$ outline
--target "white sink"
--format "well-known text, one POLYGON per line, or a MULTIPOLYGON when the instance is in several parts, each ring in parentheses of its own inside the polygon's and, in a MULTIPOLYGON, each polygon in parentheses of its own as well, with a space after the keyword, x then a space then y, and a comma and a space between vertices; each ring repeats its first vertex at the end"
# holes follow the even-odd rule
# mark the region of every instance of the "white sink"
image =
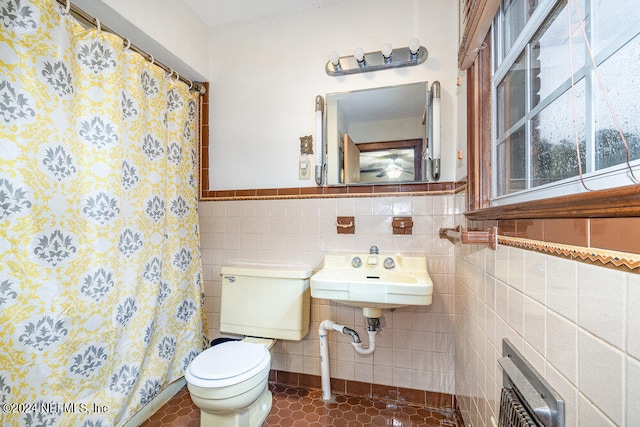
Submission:
POLYGON ((382 309, 398 308, 410 305, 428 305, 432 303, 433 284, 427 270, 426 256, 418 255, 351 253, 325 255, 323 267, 310 278, 311 297, 334 300, 339 303, 363 308, 364 316, 374 318, 380 317, 382 309), (361 265, 357 262, 357 258, 361 261, 361 265))

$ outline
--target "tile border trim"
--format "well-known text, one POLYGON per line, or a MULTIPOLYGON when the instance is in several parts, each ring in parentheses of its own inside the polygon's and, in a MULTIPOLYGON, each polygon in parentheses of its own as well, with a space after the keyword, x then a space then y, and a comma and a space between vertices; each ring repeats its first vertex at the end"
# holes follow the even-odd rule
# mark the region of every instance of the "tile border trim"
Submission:
POLYGON ((229 190, 203 191, 199 199, 201 201, 264 200, 291 199, 340 198, 388 197, 390 196, 401 197, 447 195, 457 194, 466 190, 466 182, 446 182, 441 183, 434 183, 395 185, 342 186, 338 187, 313 187, 229 190))
POLYGON ((633 272, 640 273, 640 254, 636 254, 595 248, 591 248, 541 241, 513 237, 499 236, 498 239, 499 244, 540 252, 580 261, 616 267, 625 267, 633 272))
POLYGON ((427 191, 423 192, 408 192, 404 193, 400 192, 362 193, 328 194, 308 194, 286 195, 258 196, 244 196, 240 195, 228 196, 204 197, 199 200, 203 202, 211 201, 215 202, 222 201, 267 200, 307 199, 351 198, 391 197, 433 196, 440 195, 447 195, 456 194, 452 191, 427 191))

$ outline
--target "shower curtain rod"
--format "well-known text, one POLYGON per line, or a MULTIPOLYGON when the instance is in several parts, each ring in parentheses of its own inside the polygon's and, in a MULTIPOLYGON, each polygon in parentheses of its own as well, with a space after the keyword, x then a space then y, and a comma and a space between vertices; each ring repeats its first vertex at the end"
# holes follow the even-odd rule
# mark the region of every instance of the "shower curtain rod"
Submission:
MULTIPOLYGON (((178 76, 179 80, 190 86, 194 90, 198 91, 203 96, 206 92, 206 88, 201 82, 194 82, 181 76, 170 67, 169 67, 157 60, 150 54, 133 45, 129 39, 118 34, 100 23, 99 26, 100 30, 106 31, 115 35, 116 35, 129 42, 128 48, 140 54, 148 61, 153 63, 169 73, 174 73, 178 76)), ((97 22, 99 22, 96 18, 87 13, 71 2, 69 9, 72 15, 86 25, 96 28, 98 28, 97 22)), ((58 0, 56 1, 64 7, 67 7, 67 0, 58 0)))

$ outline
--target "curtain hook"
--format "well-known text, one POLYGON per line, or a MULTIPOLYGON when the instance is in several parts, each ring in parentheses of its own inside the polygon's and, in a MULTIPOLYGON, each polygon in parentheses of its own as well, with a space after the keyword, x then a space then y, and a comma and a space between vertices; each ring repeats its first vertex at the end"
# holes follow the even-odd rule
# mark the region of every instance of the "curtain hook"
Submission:
POLYGON ((100 22, 98 18, 95 18, 96 27, 99 34, 101 31, 101 26, 100 22))
POLYGON ((69 13, 71 4, 70 1, 71 0, 66 0, 66 5, 65 10, 67 14, 69 13))
POLYGON ((169 77, 169 78, 173 76, 174 71, 172 67, 169 67, 170 71, 168 72, 167 77, 169 77))
POLYGON ((176 78, 177 82, 178 81, 180 80, 180 76, 178 72, 176 71, 175 73, 177 77, 176 78))
POLYGON ((128 50, 131 46, 131 44, 130 39, 129 39, 126 37, 124 37, 123 40, 126 40, 126 45, 124 46, 124 50, 128 50))
POLYGON ((152 54, 148 54, 151 60, 150 63, 151 61, 151 65, 154 65, 155 60, 152 54))
POLYGON ((189 81, 190 85, 188 89, 191 90, 193 87, 194 86, 193 81, 186 79, 189 81))

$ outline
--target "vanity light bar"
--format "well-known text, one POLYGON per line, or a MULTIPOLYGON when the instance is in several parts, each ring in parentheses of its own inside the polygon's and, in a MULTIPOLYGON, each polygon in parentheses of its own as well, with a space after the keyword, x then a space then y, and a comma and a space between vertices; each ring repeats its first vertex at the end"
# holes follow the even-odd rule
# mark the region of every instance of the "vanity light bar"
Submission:
POLYGON ((346 56, 340 57, 335 51, 331 53, 330 58, 325 67, 326 73, 331 76, 337 76, 367 72, 395 68, 419 65, 427 59, 428 55, 427 49, 419 44, 420 43, 417 39, 413 39, 408 47, 392 49, 389 44, 385 44, 382 51, 364 53, 361 48, 357 48, 352 56, 346 56))

